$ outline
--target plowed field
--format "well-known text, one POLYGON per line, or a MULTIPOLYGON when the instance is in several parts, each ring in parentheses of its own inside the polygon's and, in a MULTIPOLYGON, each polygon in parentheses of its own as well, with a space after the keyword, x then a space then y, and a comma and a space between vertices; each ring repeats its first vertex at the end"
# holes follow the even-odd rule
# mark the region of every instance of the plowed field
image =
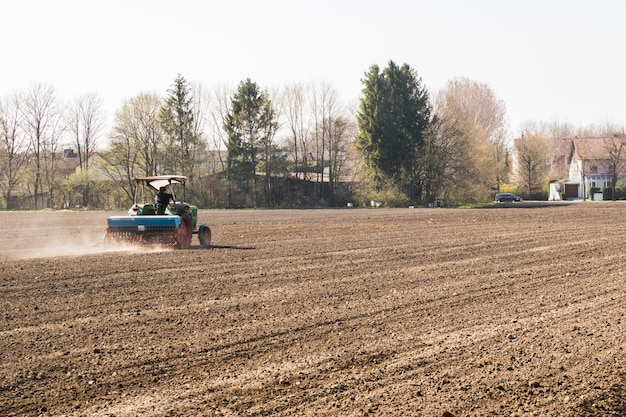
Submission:
POLYGON ((201 249, 195 236, 190 250, 110 250, 99 246, 109 212, 1 212, 0 226, 3 238, 0 267, 0 416, 324 416, 593 416, 626 415, 626 203, 584 202, 528 206, 524 203, 481 209, 389 209, 200 211, 201 222, 211 225, 214 246, 201 249))

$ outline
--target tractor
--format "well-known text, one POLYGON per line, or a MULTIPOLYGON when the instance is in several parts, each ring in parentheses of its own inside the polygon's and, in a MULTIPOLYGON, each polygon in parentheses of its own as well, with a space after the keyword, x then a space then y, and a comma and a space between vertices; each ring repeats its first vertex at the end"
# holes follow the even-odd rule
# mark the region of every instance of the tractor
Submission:
POLYGON ((182 200, 177 200, 176 190, 180 188, 184 192, 187 177, 180 175, 160 175, 134 178, 136 184, 133 204, 126 216, 110 216, 107 220, 108 225, 105 236, 105 244, 123 243, 132 245, 149 246, 162 246, 180 249, 188 249, 191 244, 192 235, 197 233, 201 247, 210 247, 211 239, 211 231, 209 227, 203 224, 199 225, 196 231, 198 210, 196 206, 192 206, 184 202, 184 195, 182 200), (160 205, 155 197, 159 191, 166 192, 168 202, 160 205))

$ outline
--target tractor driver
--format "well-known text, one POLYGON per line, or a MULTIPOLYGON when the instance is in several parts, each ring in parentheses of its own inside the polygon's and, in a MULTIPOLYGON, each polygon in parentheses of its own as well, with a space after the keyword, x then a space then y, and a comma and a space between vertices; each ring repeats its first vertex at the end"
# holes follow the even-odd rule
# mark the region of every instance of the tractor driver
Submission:
POLYGON ((155 197, 155 203, 157 214, 161 215, 165 214, 165 210, 170 201, 174 201, 173 195, 166 192, 166 186, 161 186, 155 197))

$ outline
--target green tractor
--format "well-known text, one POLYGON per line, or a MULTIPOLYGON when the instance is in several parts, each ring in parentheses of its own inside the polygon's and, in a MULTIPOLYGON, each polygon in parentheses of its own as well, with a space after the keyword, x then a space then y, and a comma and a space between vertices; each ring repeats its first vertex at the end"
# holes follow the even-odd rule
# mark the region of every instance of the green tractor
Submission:
POLYGON ((177 200, 176 189, 184 190, 187 177, 179 175, 161 175, 135 178, 136 185, 133 205, 126 216, 110 216, 107 220, 108 225, 105 236, 105 244, 123 243, 133 245, 162 246, 186 249, 190 247, 193 234, 197 234, 201 246, 206 247, 210 246, 211 240, 211 229, 204 224, 197 226, 198 210, 196 206, 192 206, 181 200, 177 200))

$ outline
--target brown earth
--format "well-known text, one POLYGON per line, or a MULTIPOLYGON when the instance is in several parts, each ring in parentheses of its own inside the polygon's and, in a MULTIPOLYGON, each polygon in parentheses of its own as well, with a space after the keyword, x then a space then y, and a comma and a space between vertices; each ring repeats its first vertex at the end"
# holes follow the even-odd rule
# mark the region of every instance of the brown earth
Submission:
POLYGON ((489 209, 392 209, 200 211, 201 221, 212 226, 214 247, 200 248, 195 237, 192 250, 106 250, 98 245, 109 213, 100 212, 0 212, 0 229, 4 238, 0 271, 0 416, 443 416, 601 416, 626 414, 626 254, 624 250, 626 203, 588 202, 527 206, 520 204, 489 209))

